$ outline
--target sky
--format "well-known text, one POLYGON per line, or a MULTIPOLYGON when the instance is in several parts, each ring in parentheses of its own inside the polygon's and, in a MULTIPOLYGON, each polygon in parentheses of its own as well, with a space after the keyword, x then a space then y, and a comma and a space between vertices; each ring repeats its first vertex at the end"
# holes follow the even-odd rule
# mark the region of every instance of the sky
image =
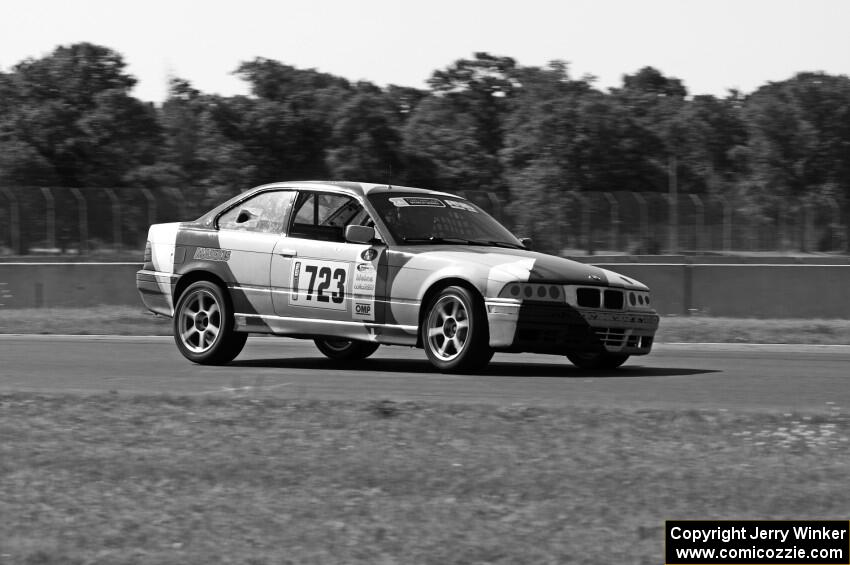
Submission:
POLYGON ((283 0, 271 1, 249 0, 0 0, 0 70, 7 71, 22 60, 46 56, 57 46, 86 41, 108 47, 123 55, 129 73, 139 80, 133 94, 142 100, 160 102, 166 97, 168 76, 181 77, 203 92, 227 95, 248 94, 247 85, 232 74, 241 62, 263 57, 301 68, 312 68, 352 80, 366 80, 382 86, 393 84, 424 88, 431 73, 479 51, 513 57, 521 65, 542 66, 553 60, 568 61, 571 77, 595 76, 598 89, 620 86, 623 76, 650 65, 667 75, 682 79, 690 94, 725 95, 732 87, 747 93, 770 81, 783 81, 802 71, 822 71, 832 74, 850 75, 850 0, 417 0, 283 0))

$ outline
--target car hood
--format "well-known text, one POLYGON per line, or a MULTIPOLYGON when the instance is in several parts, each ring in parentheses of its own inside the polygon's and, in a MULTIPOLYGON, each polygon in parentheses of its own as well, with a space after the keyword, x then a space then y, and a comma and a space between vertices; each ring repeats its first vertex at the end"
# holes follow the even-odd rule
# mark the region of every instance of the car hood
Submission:
POLYGON ((469 269, 486 270, 488 279, 501 281, 546 282, 565 284, 581 284, 601 286, 610 286, 644 291, 648 288, 639 282, 604 269, 564 258, 528 250, 499 248, 483 246, 456 246, 434 245, 432 246, 412 246, 404 248, 400 255, 407 267, 431 270, 437 268, 439 264, 453 263, 462 265, 469 269))

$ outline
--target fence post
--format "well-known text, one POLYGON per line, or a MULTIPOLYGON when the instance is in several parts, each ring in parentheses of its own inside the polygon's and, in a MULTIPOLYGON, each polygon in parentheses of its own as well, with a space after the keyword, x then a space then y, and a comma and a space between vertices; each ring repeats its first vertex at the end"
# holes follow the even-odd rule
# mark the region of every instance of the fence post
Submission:
POLYGON ((178 212, 178 216, 180 221, 185 221, 187 218, 186 205, 186 201, 183 194, 179 189, 172 187, 165 187, 163 190, 169 193, 173 199, 176 206, 178 212))
POLYGON ((830 250, 839 249, 841 241, 839 234, 843 231, 843 226, 841 216, 841 208, 837 200, 831 196, 826 196, 826 199, 830 206, 832 214, 832 224, 830 227, 831 241, 829 242, 830 250))
POLYGON ((646 199, 638 192, 631 192, 638 205, 639 211, 639 217, 641 238, 642 242, 641 246, 644 250, 648 247, 649 241, 649 218, 648 207, 646 199))
POLYGON ((696 247, 695 251, 704 251, 707 246, 705 243, 705 208, 703 203, 697 194, 689 194, 690 198, 694 206, 695 212, 695 247, 696 247))
POLYGON ((727 253, 731 251, 732 245, 732 210, 727 198, 727 197, 719 195, 714 196, 720 201, 722 208, 723 221, 722 225, 723 243, 723 251, 727 253))
POLYGON ((113 219, 113 238, 116 249, 120 249, 122 245, 121 236, 121 209, 119 200, 114 190, 110 188, 105 188, 104 190, 111 202, 111 206, 113 219))
POLYGON ((150 189, 146 188, 141 188, 141 191, 147 201, 148 215, 148 225, 156 224, 156 202, 154 197, 150 189))
POLYGON ((18 199, 11 190, 4 186, 0 186, 0 190, 10 203, 10 243, 13 254, 22 255, 20 231, 20 209, 18 199))
POLYGON ((45 234, 46 244, 49 250, 51 251, 56 248, 56 238, 55 227, 56 223, 55 210, 55 199, 49 187, 40 187, 40 189, 44 198, 46 207, 45 208, 45 234))
POLYGON ((810 236, 812 228, 812 210, 810 201, 802 202, 801 209, 800 250, 802 252, 808 252, 810 248, 810 236))
POLYGON ((81 191, 77 188, 69 188, 77 203, 78 209, 78 222, 79 244, 79 253, 83 255, 88 253, 88 228, 87 203, 81 191))
POLYGON ((610 210, 611 227, 609 233, 609 245, 612 250, 617 250, 619 247, 619 228, 620 224, 619 213, 619 204, 614 195, 609 192, 604 192, 603 195, 609 204, 610 210))
POLYGON ((668 160, 668 194, 669 214, 668 239, 669 254, 674 255, 678 253, 679 218, 678 213, 678 190, 677 167, 677 158, 671 155, 668 160))
POLYGON ((587 197, 577 192, 573 192, 572 195, 578 201, 581 206, 581 237, 584 243, 588 255, 593 255, 594 253, 591 229, 591 220, 590 216, 592 211, 592 204, 587 197))

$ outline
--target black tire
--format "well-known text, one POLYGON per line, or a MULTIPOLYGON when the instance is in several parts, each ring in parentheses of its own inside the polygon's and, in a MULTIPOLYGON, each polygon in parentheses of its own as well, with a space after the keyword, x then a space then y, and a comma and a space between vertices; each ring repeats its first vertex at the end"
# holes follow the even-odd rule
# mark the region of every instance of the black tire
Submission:
POLYGON ((458 286, 451 286, 444 289, 430 301, 423 317, 420 332, 422 343, 429 361, 439 370, 445 372, 466 372, 482 368, 487 365, 494 353, 489 346, 489 334, 486 315, 482 299, 465 288, 458 286))
POLYGON ((567 358, 578 368, 586 370, 610 370, 618 368, 628 360, 630 356, 627 354, 616 354, 604 352, 589 352, 587 353, 576 353, 566 354, 567 358))
POLYGON ((229 363, 240 353, 246 342, 248 334, 234 331, 234 318, 229 299, 218 285, 208 281, 199 281, 192 284, 180 295, 174 315, 173 326, 174 339, 178 349, 184 357, 195 363, 206 365, 217 365, 229 363))
POLYGON ((324 355, 333 360, 340 361, 353 361, 362 360, 370 356, 378 349, 379 344, 368 342, 339 339, 318 338, 313 341, 317 347, 324 355))

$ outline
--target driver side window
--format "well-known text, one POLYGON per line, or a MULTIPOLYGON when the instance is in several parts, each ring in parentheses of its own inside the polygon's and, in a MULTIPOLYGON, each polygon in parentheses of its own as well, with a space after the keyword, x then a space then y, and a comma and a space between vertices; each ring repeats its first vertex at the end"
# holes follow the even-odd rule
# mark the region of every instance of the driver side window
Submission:
POLYGON ((365 209, 355 198, 339 194, 305 192, 300 194, 295 207, 292 226, 289 235, 295 237, 341 242, 345 241, 344 237, 345 227, 349 225, 374 225, 365 209))

